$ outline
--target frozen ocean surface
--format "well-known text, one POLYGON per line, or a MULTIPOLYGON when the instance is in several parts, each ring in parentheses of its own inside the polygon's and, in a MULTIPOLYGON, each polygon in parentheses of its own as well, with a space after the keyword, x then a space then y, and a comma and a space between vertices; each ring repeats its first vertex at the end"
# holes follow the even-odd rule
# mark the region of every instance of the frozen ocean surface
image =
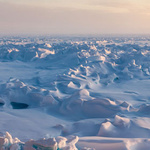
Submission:
POLYGON ((131 36, 93 37, 88 37, 1 37, 0 40, 0 137, 0 149, 21 150, 34 150, 38 149, 43 150, 51 149, 56 150, 58 149, 67 150, 149 150, 150 148, 150 56, 150 36, 131 36))

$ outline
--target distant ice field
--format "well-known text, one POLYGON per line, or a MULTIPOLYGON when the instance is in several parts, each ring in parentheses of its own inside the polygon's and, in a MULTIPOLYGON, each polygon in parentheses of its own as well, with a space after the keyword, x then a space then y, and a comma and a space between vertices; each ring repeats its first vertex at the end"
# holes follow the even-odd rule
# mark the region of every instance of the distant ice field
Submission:
POLYGON ((32 138, 36 140, 40 138, 48 138, 61 136, 66 138, 71 135, 80 137, 78 143, 70 150, 81 149, 95 148, 97 150, 108 150, 111 148, 117 150, 133 150, 150 149, 150 71, 150 37, 146 36, 126 36, 108 37, 103 37, 15 37, 4 37, 0 38, 0 130, 2 137, 7 130, 13 137, 18 137, 21 141, 26 141, 32 138), (96 145, 92 143, 98 143, 96 145))

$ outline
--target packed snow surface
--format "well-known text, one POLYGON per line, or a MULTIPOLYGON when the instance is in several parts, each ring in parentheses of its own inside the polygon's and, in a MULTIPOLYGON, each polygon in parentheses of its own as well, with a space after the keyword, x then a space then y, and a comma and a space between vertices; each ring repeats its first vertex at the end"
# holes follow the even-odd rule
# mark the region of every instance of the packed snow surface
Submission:
POLYGON ((0 40, 0 149, 21 150, 19 149, 30 150, 40 149, 44 150, 48 149, 77 150, 148 150, 150 149, 150 55, 150 37, 146 36, 94 37, 88 37, 1 37, 0 40))

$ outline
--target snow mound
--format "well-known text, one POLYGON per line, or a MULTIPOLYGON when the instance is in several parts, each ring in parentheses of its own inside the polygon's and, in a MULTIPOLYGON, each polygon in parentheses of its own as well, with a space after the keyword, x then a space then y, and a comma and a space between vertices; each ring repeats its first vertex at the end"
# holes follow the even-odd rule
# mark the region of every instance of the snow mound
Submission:
POLYGON ((148 138, 150 133, 150 130, 148 129, 147 129, 136 122, 136 120, 118 116, 117 114, 114 119, 114 121, 108 120, 105 121, 107 122, 102 123, 99 130, 98 135, 98 136, 111 137, 117 137, 122 138, 120 137, 129 138, 136 138, 134 137, 141 138, 148 138))
POLYGON ((52 106, 57 105, 57 102, 53 97, 48 90, 46 90, 44 91, 38 88, 31 86, 29 86, 25 84, 18 79, 11 79, 7 82, 8 83, 0 84, 0 96, 3 97, 2 104, 5 103, 7 107, 8 106, 10 105, 15 109, 19 109, 31 107, 40 107, 50 105, 48 106, 54 105, 52 106))
POLYGON ((114 122, 112 123, 117 126, 129 128, 130 124, 130 119, 126 118, 123 118, 117 115, 116 114, 114 122))

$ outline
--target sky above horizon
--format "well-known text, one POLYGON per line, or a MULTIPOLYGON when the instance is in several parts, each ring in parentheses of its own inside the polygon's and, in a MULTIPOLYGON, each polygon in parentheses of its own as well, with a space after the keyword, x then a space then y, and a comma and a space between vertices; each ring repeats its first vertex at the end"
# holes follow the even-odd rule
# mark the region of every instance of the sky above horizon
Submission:
POLYGON ((46 34, 150 34, 150 0, 0 0, 0 34, 46 34))

